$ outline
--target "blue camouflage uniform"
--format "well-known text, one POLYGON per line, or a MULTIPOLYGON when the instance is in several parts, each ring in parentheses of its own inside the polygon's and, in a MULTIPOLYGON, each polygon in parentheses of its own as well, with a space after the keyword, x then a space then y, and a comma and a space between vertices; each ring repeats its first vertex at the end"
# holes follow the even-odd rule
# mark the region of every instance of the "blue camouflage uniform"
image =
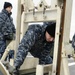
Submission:
POLYGON ((74 33, 72 40, 72 46, 74 49, 75 51, 75 35, 74 33))
MULTIPOLYGON (((15 27, 13 23, 13 18, 12 20, 11 14, 9 14, 7 10, 3 9, 1 13, 0 11, 0 58, 1 58, 5 50, 6 46, 6 35, 12 34, 10 33, 15 33, 15 27)), ((10 36, 8 36, 8 37, 9 37, 10 36)))
MULTIPOLYGON (((52 49, 54 46, 54 42, 50 42, 50 43, 45 40, 45 30, 48 25, 47 22, 45 25, 45 22, 42 26, 38 24, 34 24, 29 26, 28 29, 23 37, 23 39, 22 39, 20 44, 19 45, 16 57, 14 64, 14 66, 20 68, 20 67, 24 61, 25 58, 29 51, 32 55, 33 56, 37 58, 39 58, 39 64, 48 64, 52 63, 52 57, 51 59, 50 54, 51 50, 54 50, 52 49)), ((53 23, 52 21, 51 24, 53 23)))

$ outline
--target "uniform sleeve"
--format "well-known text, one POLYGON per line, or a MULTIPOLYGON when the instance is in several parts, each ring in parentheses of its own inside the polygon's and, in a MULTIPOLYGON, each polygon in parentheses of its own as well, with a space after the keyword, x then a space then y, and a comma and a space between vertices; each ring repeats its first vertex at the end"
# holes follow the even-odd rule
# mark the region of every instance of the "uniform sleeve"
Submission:
MULTIPOLYGON (((4 33, 3 34, 3 35, 7 35, 8 31, 8 28, 6 24, 5 25, 6 21, 6 18, 5 20, 6 16, 5 18, 1 16, 0 17, 0 32, 4 33)), ((4 16, 4 15, 3 14, 3 16, 4 16)))
POLYGON ((5 32, 7 28, 6 29, 5 22, 1 16, 0 18, 0 30, 3 32, 5 32))
POLYGON ((11 17, 12 29, 14 34, 15 33, 16 33, 15 25, 13 23, 13 18, 11 17))
POLYGON ((14 64, 14 66, 19 68, 22 64, 28 52, 34 44, 35 42, 35 34, 33 30, 28 30, 24 36, 20 44, 19 45, 18 51, 16 57, 14 64))
POLYGON ((43 26, 44 26, 48 27, 46 26, 51 25, 57 22, 53 21, 50 21, 52 22, 43 22, 43 26))

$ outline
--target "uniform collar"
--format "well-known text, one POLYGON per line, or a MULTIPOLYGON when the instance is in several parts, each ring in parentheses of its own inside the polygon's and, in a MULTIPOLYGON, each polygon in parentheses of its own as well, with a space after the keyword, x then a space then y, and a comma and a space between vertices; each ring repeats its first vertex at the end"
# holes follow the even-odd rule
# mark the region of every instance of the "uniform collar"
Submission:
POLYGON ((12 14, 8 12, 8 11, 4 9, 1 11, 10 17, 11 15, 12 14))

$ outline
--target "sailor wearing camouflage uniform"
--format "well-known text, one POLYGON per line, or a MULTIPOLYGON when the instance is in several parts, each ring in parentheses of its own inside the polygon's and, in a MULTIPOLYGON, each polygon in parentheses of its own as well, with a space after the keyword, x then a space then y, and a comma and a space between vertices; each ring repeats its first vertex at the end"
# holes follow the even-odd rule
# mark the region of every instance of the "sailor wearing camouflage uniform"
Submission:
POLYGON ((15 34, 15 27, 13 23, 13 18, 12 20, 11 14, 12 4, 8 2, 6 2, 4 3, 4 7, 2 11, 1 13, 0 11, 0 58, 1 58, 5 50, 6 46, 6 40, 8 40, 12 38, 12 36, 10 35, 15 34), (10 36, 11 36, 11 37, 10 38, 10 36))
POLYGON ((75 35, 74 33, 72 40, 72 46, 74 49, 75 51, 75 35))
POLYGON ((14 64, 14 65, 16 69, 19 68, 20 68, 20 67, 23 63, 26 56, 27 56, 27 55, 29 51, 32 55, 33 56, 37 58, 39 58, 39 64, 48 64, 52 63, 52 59, 50 55, 50 53, 53 47, 54 43, 55 31, 56 23, 54 22, 49 22, 47 23, 48 22, 44 23, 41 27, 39 24, 34 25, 30 25, 23 38, 21 41, 21 43, 19 45, 18 51, 16 57, 14 64))

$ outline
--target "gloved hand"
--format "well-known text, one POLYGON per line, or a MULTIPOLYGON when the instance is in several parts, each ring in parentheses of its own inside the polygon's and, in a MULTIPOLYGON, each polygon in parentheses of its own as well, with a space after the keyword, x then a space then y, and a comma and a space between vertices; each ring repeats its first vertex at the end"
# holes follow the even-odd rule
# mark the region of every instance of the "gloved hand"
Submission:
POLYGON ((13 71, 13 75, 19 75, 19 69, 17 68, 16 67, 13 71))
POLYGON ((14 33, 5 33, 7 34, 3 34, 6 36, 3 37, 7 40, 15 40, 16 36, 16 34, 14 33))

